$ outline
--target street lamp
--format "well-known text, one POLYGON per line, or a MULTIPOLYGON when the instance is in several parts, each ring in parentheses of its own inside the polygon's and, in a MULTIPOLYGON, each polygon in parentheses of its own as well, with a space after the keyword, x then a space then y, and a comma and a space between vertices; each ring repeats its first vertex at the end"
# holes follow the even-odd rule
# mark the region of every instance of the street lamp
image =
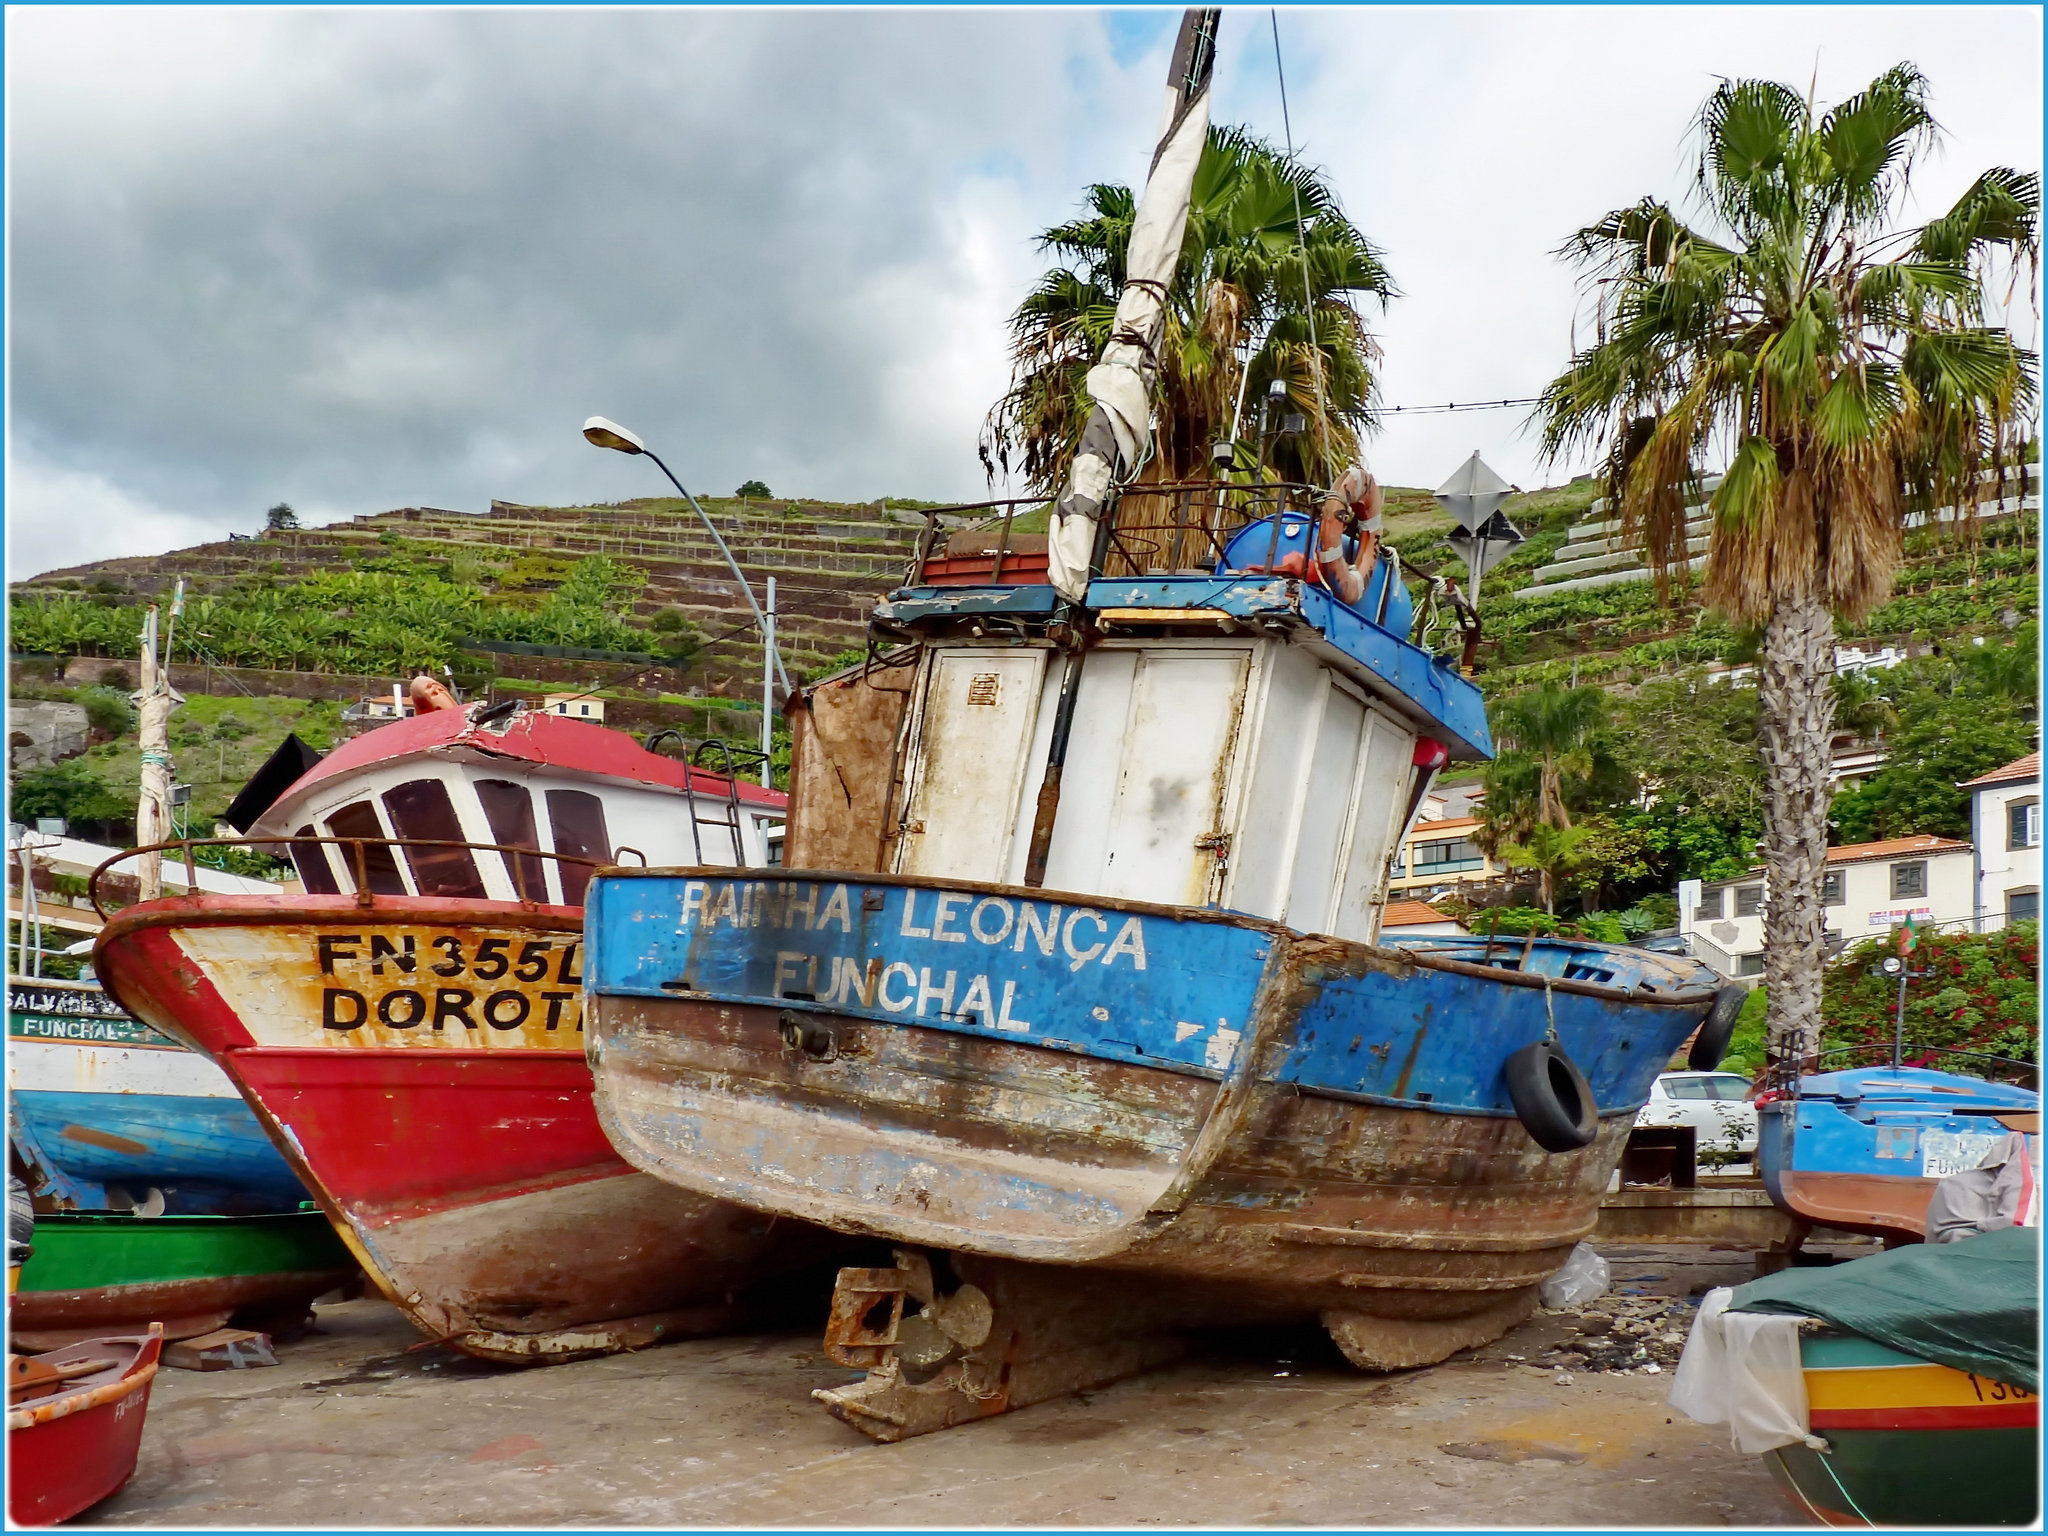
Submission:
MULTIPOLYGON (((644 455, 657 465, 697 515, 738 582, 761 631, 767 655, 786 697, 794 693, 777 645, 772 614, 774 589, 772 576, 767 580, 771 612, 765 612, 754 596, 751 586, 713 521, 662 460, 650 450, 636 433, 601 416, 593 416, 584 423, 583 434, 592 445, 632 455, 644 455)), ((772 679, 764 677, 761 749, 763 755, 762 780, 764 786, 772 785, 772 771, 769 761, 772 738, 772 679)))

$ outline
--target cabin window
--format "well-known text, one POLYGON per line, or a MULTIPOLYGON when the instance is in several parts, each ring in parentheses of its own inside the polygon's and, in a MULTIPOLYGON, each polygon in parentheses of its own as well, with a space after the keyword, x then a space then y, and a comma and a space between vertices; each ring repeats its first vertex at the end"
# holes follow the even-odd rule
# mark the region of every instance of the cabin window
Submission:
MULTIPOLYGON (((531 794, 525 786, 512 781, 480 780, 475 785, 495 842, 506 847, 540 849, 531 794)), ((519 899, 546 902, 547 895, 543 860, 536 854, 518 854, 506 858, 519 899)))
POLYGON ((1891 864, 1891 898, 1921 897, 1926 894, 1926 882, 1927 866, 1924 860, 1891 864))
POLYGON ((2008 847, 2012 849, 2034 848, 2040 846, 2040 805, 2037 800, 2008 806, 2008 847))
MULTIPOLYGON (((327 859, 324 846, 317 843, 293 844, 290 854, 306 893, 328 895, 339 894, 339 888, 327 859)), ((294 836, 309 839, 317 835, 313 826, 309 824, 300 828, 294 836)))
POLYGON ((1825 872, 1823 879, 1822 896, 1824 906, 1841 906, 1845 904, 1844 885, 1844 872, 1839 870, 1825 872))
POLYGON ((2025 922, 2038 922, 2040 914, 2040 892, 2036 890, 2026 891, 2011 891, 2007 893, 2006 919, 2008 923, 2025 922))
MULTIPOLYGON (((400 839, 462 844, 467 842, 446 784, 437 777, 405 782, 384 793, 383 802, 400 839)), ((466 846, 449 847, 411 847, 404 850, 420 895, 480 899, 486 894, 473 857, 466 846)))
POLYGON ((1758 915, 1762 907, 1763 888, 1760 884, 1735 888, 1734 916, 1738 918, 1748 917, 1758 915))
POLYGON ((407 893, 382 826, 371 803, 366 800, 356 802, 329 813, 326 819, 331 834, 337 837, 364 839, 360 845, 342 844, 338 849, 344 864, 353 873, 360 869, 372 894, 401 896, 407 893))
MULTIPOLYGON (((558 854, 609 862, 611 854, 602 801, 595 794, 573 790, 548 790, 546 798, 555 850, 558 854)), ((581 905, 592 871, 590 866, 564 862, 559 867, 565 904, 581 905)))

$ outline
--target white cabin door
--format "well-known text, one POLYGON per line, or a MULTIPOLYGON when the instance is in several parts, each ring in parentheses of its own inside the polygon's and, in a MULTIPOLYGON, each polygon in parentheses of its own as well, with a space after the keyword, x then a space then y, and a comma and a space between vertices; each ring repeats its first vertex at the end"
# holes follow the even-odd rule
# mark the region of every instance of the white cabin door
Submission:
POLYGON ((1352 827, 1351 807, 1367 718, 1365 706, 1325 676, 1325 697, 1301 803, 1300 824, 1284 922, 1304 933, 1329 932, 1340 859, 1352 827))
POLYGON ((1199 906, 1208 903, 1230 772, 1235 755, 1250 661, 1247 650, 1215 651, 1151 651, 1140 653, 1133 682, 1097 892, 1106 896, 1199 906))
POLYGON ((907 812, 896 865, 899 873, 947 879, 998 882, 1004 878, 1032 732, 1038 709, 1046 651, 973 648, 937 654, 932 664, 920 719, 907 812))

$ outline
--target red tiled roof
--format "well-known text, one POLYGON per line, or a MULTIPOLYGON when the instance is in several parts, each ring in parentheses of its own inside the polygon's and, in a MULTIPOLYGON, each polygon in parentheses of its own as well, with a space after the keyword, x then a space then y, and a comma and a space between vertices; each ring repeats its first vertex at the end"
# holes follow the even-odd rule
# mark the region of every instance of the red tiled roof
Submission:
POLYGON ((1381 925, 1383 929, 1458 921, 1423 902, 1397 900, 1388 902, 1385 906, 1381 925))
POLYGON ((1410 833, 1410 839, 1417 839, 1425 836, 1453 832, 1468 828, 1476 827, 1480 824, 1477 818, 1469 817, 1460 817, 1431 821, 1417 821, 1410 833))
POLYGON ((1972 788, 1983 787, 2010 782, 2036 780, 2040 778, 2040 754, 2038 750, 2017 760, 1964 783, 1959 787, 1972 788))
POLYGON ((1909 854, 1936 854, 1970 851, 1970 842, 1943 838, 1930 834, 1918 835, 1869 843, 1831 848, 1827 851, 1827 863, 1834 864, 1893 858, 1909 854))

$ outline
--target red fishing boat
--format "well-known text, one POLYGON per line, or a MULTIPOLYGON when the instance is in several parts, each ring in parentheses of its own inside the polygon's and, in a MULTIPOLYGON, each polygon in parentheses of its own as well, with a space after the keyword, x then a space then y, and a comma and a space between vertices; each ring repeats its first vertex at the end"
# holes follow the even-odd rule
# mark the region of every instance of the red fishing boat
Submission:
POLYGON ((124 1008, 219 1062, 377 1285, 429 1336, 482 1357, 535 1362, 632 1347, 733 1322, 750 1281, 815 1254, 825 1234, 677 1189, 628 1167, 598 1129, 584 1049, 580 963, 584 888, 600 863, 647 861, 761 866, 776 857, 785 796, 651 751, 619 731, 515 704, 464 707, 417 684, 421 712, 351 739, 311 765, 281 750, 237 805, 251 837, 291 853, 305 892, 280 896, 183 896, 136 904, 111 916, 94 953, 99 977, 124 1008))
POLYGON ((163 1341, 163 1325, 152 1323, 146 1335, 92 1339, 41 1355, 9 1355, 8 1516, 17 1525, 45 1525, 67 1520, 116 1492, 134 1472, 151 1387, 163 1341))

